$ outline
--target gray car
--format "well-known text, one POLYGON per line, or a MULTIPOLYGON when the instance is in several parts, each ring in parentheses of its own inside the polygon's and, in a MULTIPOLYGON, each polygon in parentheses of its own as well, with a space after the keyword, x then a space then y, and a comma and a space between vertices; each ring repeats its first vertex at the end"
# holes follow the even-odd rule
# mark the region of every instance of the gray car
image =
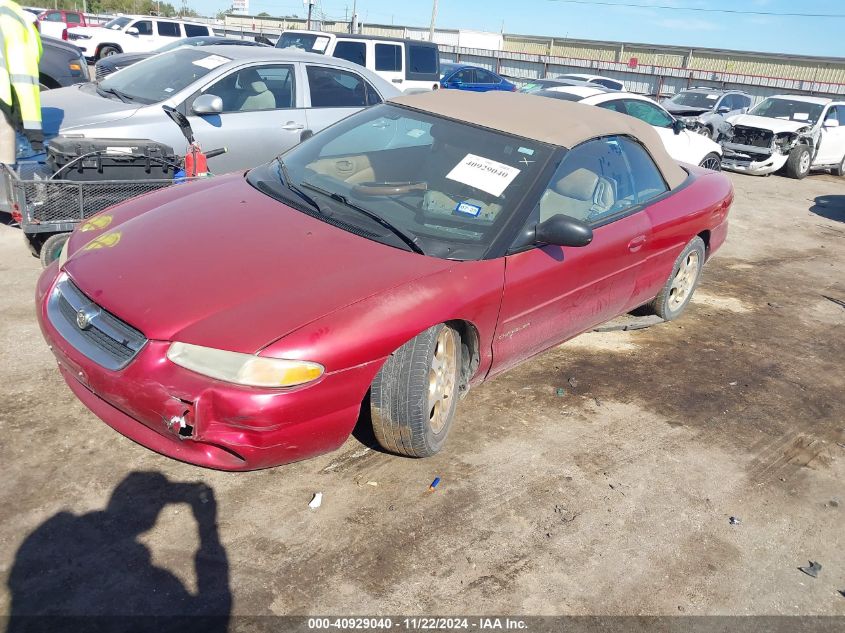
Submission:
POLYGON ((295 51, 243 46, 207 46, 183 48, 149 58, 113 74, 98 84, 85 84, 47 92, 42 95, 42 115, 46 139, 57 134, 102 138, 129 138, 150 139, 168 144, 178 153, 184 153, 185 143, 180 131, 163 112, 161 105, 170 105, 189 117, 196 138, 206 150, 227 147, 227 153, 209 160, 210 171, 218 174, 254 166, 270 160, 312 134, 361 109, 401 93, 397 88, 361 66, 340 59, 295 51))
POLYGON ((682 120, 687 124, 688 128, 717 140, 725 127, 725 119, 729 116, 741 114, 747 111, 752 102, 751 96, 741 91, 702 87, 698 87, 683 90, 672 97, 661 101, 661 105, 674 116, 682 120))

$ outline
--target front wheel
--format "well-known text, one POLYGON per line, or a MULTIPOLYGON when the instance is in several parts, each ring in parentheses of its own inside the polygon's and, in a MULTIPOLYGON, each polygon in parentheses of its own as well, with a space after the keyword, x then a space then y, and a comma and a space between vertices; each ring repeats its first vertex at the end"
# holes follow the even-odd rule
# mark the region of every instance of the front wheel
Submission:
POLYGON ((42 266, 46 268, 54 261, 58 259, 64 246, 71 234, 69 233, 59 233, 49 236, 43 243, 40 250, 40 259, 42 266))
POLYGON ((796 145, 790 152, 786 165, 786 174, 791 178, 798 179, 802 179, 806 177, 810 170, 812 156, 811 155, 810 148, 806 145, 796 145))
POLYGON ((845 157, 844 155, 838 166, 833 168, 832 173, 835 175, 841 177, 845 176, 845 157))
POLYGON ((380 445, 388 451, 414 457, 432 456, 442 448, 452 423, 457 403, 461 365, 461 341, 459 333, 449 325, 441 324, 428 329, 406 343, 392 354, 378 373, 371 386, 371 413, 374 433, 380 445))
POLYGON ((703 240, 696 236, 684 249, 674 264, 672 272, 660 292, 651 304, 652 311, 666 321, 672 320, 680 316, 687 306, 698 284, 705 258, 705 246, 703 240))
POLYGON ((721 157, 715 152, 711 152, 706 155, 699 164, 699 166, 708 169, 715 171, 721 171, 721 157))

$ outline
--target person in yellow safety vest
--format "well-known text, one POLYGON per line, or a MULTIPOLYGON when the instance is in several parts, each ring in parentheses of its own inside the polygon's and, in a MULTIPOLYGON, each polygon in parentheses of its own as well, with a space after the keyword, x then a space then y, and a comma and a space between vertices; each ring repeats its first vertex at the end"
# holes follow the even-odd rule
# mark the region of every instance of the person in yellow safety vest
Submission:
POLYGON ((44 148, 41 118, 39 71, 38 67, 42 52, 42 45, 37 29, 18 4, 10 0, 0 0, 0 163, 14 164, 16 160, 16 131, 22 131, 36 150, 44 148))

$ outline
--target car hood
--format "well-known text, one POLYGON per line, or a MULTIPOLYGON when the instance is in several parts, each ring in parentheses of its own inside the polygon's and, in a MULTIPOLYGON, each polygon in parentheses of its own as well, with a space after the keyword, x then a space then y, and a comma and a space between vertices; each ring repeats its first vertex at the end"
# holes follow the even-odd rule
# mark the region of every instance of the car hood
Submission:
POLYGON ((664 101, 661 105, 669 112, 676 115, 687 116, 697 116, 710 111, 710 109, 706 108, 694 107, 674 104, 668 101, 664 101))
POLYGON ((748 127, 769 130, 775 133, 788 132, 796 132, 801 129, 813 126, 809 121, 792 121, 774 118, 757 116, 748 114, 742 114, 735 116, 729 117, 728 121, 732 126, 740 125, 748 127))
MULTIPOLYGON (((105 29, 100 26, 80 26, 78 27, 73 27, 73 31, 75 34, 86 35, 90 35, 96 37, 100 37, 104 33, 105 29)), ((121 31, 113 31, 116 33, 124 33, 121 31)))
POLYGON ((95 84, 87 83, 43 92, 41 96, 43 132, 47 138, 60 133, 71 132, 78 128, 98 124, 109 123, 130 117, 138 111, 145 104, 131 103, 124 103, 118 100, 100 96, 97 92, 95 84))
POLYGON ((172 340, 252 354, 288 333, 337 310, 387 290, 449 267, 453 262, 415 254, 365 239, 313 218, 263 194, 248 184, 241 173, 206 181, 180 185, 132 200, 97 216, 100 228, 83 225, 71 237, 65 271, 87 296, 152 339, 172 340))

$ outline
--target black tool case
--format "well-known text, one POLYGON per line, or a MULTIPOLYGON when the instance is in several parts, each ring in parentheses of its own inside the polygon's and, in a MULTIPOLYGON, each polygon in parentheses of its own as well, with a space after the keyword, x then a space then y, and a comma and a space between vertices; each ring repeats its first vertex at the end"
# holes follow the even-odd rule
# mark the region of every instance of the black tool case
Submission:
POLYGON ((80 136, 57 136, 47 143, 47 165, 53 173, 53 179, 79 181, 132 180, 169 179, 180 167, 180 158, 176 156, 173 149, 167 145, 146 139, 110 139, 88 138, 80 136))

